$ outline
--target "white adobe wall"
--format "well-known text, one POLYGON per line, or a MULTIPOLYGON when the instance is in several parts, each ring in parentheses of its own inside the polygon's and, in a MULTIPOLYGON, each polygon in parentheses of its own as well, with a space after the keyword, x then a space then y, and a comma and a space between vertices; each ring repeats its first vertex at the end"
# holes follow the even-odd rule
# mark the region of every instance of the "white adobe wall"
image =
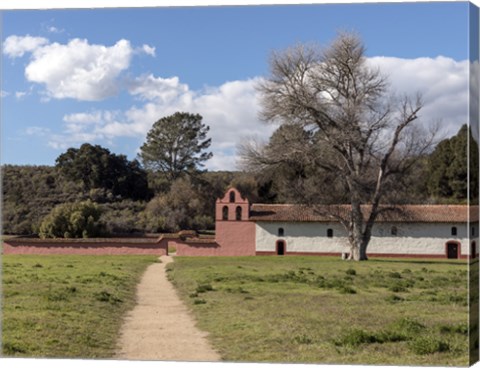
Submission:
MULTIPOLYGON (((467 255, 470 251, 467 224, 446 224, 426 223, 408 224, 379 223, 374 226, 372 238, 368 247, 367 253, 445 255, 445 243, 453 240, 461 243, 461 255, 467 255), (397 236, 391 236, 391 226, 397 226, 397 236), (457 227, 457 236, 451 236, 451 226, 457 227)), ((256 251, 263 252, 276 252, 276 240, 286 240, 286 252, 303 252, 340 253, 349 251, 348 242, 342 226, 337 223, 308 223, 256 222, 256 251), (327 238, 327 229, 333 229, 335 235, 331 238, 327 238), (284 229, 284 237, 277 236, 279 227, 284 229)), ((474 232, 478 241, 478 227, 474 232)), ((477 254, 479 246, 477 240, 477 254)))

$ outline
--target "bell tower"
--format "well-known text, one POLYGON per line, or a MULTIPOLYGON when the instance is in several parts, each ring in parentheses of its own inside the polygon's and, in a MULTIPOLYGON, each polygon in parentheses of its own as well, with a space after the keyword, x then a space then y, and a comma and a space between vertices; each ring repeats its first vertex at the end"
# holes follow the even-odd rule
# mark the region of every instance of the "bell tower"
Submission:
POLYGON ((223 221, 249 221, 249 203, 248 199, 243 198, 240 193, 236 188, 229 188, 225 194, 223 198, 217 199, 216 204, 216 222, 223 221))

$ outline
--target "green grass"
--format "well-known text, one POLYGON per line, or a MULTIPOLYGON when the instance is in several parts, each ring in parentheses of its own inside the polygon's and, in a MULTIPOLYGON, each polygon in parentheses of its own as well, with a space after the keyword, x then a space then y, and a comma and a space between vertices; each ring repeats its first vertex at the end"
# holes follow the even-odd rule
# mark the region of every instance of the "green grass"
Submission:
POLYGON ((174 263, 168 266, 168 274, 183 299, 195 314, 200 328, 209 332, 212 343, 224 360, 233 361, 405 365, 463 366, 468 364, 468 321, 467 266, 464 262, 407 260, 373 260, 357 263, 326 257, 290 257, 176 257, 174 263))
POLYGON ((51 357, 107 358, 112 356, 125 312, 134 307, 136 285, 146 267, 158 259, 153 256, 49 256, 3 255, 3 308, 2 355, 9 357, 51 357))

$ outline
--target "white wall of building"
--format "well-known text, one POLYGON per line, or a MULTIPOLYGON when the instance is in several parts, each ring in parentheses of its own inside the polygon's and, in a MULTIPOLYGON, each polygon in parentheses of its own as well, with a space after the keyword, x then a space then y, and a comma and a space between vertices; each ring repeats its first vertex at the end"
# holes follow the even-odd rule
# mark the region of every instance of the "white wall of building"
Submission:
MULTIPOLYGON (((374 227, 372 237, 368 247, 367 253, 435 255, 445 255, 445 244, 449 241, 456 241, 461 243, 461 255, 467 255, 471 251, 468 236, 471 230, 467 228, 467 224, 429 223, 377 223, 374 227), (392 226, 397 227, 397 236, 391 234, 392 226), (457 227, 457 236, 452 235, 452 227, 457 227)), ((256 250, 260 252, 276 252, 276 240, 285 240, 287 252, 338 253, 350 251, 345 231, 339 223, 319 223, 297 222, 293 223, 283 222, 256 222, 256 250), (327 237, 327 229, 333 229, 333 238, 327 237), (278 228, 284 228, 284 236, 278 236, 278 228)), ((476 228, 474 237, 478 239, 478 228, 476 228)))

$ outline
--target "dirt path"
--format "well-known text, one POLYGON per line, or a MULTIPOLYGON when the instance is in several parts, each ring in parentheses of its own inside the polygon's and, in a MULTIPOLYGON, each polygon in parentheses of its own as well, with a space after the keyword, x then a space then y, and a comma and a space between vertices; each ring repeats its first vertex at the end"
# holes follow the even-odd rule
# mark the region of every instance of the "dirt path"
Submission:
POLYGON ((195 322, 189 313, 186 307, 181 301, 171 283, 167 280, 165 268, 167 264, 173 261, 170 256, 161 256, 162 263, 155 263, 147 268, 137 289, 137 305, 127 316, 122 327, 118 351, 115 358, 134 360, 165 360, 188 361, 217 361, 221 358, 210 346, 206 338, 206 333, 202 332, 195 327, 195 322))

